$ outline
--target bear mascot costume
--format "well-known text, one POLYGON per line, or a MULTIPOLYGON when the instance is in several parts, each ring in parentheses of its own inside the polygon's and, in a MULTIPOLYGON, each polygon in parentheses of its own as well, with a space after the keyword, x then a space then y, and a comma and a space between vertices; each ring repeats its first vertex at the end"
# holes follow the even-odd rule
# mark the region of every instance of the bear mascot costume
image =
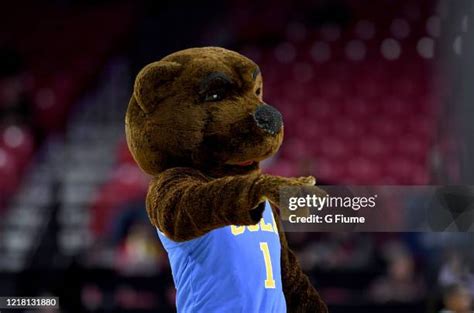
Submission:
POLYGON ((179 51, 146 66, 137 75, 126 115, 126 136, 130 151, 141 169, 152 176, 146 200, 148 216, 168 254, 177 291, 176 303, 178 312, 188 313, 239 312, 247 313, 268 312, 327 312, 327 307, 300 267, 286 240, 279 214, 280 188, 287 186, 298 188, 314 188, 314 193, 320 192, 313 177, 287 178, 262 174, 258 163, 276 153, 283 140, 283 125, 281 113, 263 101, 262 77, 258 66, 247 58, 235 52, 215 47, 204 47, 179 51))

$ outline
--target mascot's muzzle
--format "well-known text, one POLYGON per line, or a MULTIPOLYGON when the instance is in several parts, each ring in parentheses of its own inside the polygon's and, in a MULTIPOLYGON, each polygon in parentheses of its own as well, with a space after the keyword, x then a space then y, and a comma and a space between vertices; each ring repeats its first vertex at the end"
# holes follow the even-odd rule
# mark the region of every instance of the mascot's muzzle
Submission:
POLYGON ((282 125, 282 116, 280 112, 273 107, 266 104, 262 104, 258 106, 253 114, 253 117, 258 127, 268 133, 274 135, 280 132, 282 125))

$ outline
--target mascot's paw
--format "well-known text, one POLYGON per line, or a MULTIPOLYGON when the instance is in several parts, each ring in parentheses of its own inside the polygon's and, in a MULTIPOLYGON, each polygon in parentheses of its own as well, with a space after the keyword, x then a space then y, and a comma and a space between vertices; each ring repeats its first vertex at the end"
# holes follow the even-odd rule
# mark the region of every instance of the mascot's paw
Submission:
POLYGON ((305 207, 302 207, 295 211, 290 210, 288 200, 292 197, 303 197, 315 195, 318 197, 323 197, 327 195, 325 191, 319 187, 315 186, 316 180, 313 176, 289 178, 267 175, 263 175, 264 177, 262 184, 263 195, 272 203, 281 209, 280 210, 282 220, 287 220, 290 214, 301 216, 309 216, 309 208, 305 207))

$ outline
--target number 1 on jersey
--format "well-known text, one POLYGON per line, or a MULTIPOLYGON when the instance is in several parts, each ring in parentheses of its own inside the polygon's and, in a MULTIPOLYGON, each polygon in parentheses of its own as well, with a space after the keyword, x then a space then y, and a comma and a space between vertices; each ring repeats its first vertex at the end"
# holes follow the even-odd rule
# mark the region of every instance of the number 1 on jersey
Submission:
POLYGON ((273 278, 273 271, 270 254, 268 244, 267 242, 260 242, 260 250, 262 251, 264 259, 266 271, 265 288, 275 288, 275 281, 273 278))

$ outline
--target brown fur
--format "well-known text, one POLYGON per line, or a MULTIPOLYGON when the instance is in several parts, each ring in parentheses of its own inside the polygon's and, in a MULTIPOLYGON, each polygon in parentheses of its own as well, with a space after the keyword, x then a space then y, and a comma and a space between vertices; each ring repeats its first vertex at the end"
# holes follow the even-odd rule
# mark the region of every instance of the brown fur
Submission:
MULTIPOLYGON (((303 186, 319 193, 313 177, 285 178, 262 174, 259 169, 259 162, 277 152, 283 138, 283 128, 276 134, 265 132, 255 124, 252 114, 263 101, 262 77, 256 64, 238 53, 220 48, 209 47, 189 49, 177 52, 147 66, 138 74, 126 116, 126 133, 129 147, 139 166, 153 177, 146 200, 147 210, 151 223, 173 240, 184 241, 198 237, 214 229, 229 225, 254 225, 261 219, 265 199, 274 204, 279 204, 279 191, 282 186, 303 186), (226 95, 221 101, 211 101, 215 90, 226 95), (225 78, 214 79, 209 87, 206 78, 209 74, 225 78), (226 83, 223 92, 220 83, 229 80, 230 86, 226 83), (250 160, 254 163, 243 166, 238 164, 250 160)), ((289 247, 279 221, 279 229, 281 244, 282 281, 289 312, 328 312, 326 307, 300 267, 289 247)))

